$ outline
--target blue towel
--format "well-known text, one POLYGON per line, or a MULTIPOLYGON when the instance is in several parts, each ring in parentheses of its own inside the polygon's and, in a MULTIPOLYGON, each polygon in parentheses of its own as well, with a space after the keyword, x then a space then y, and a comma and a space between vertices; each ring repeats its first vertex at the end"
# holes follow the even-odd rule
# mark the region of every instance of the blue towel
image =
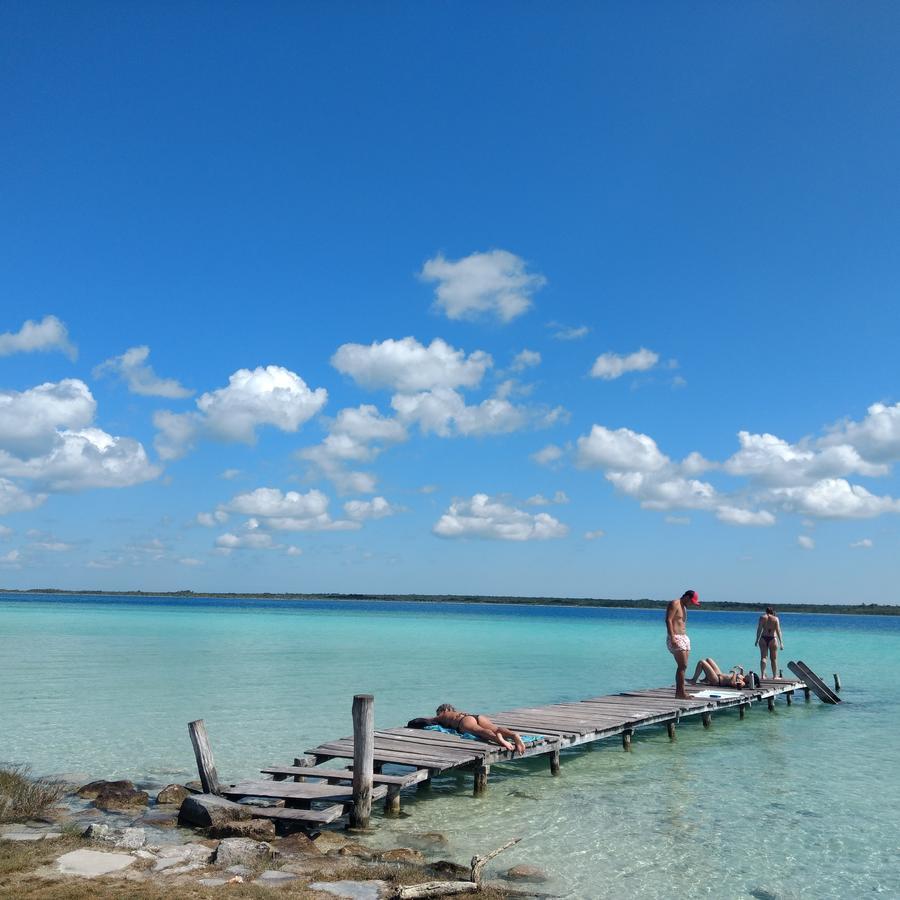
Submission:
MULTIPOLYGON (((429 730, 463 737, 464 739, 479 740, 483 739, 468 732, 461 733, 453 729, 448 728, 435 724, 427 726, 422 730, 429 730)), ((543 735, 520 734, 524 744, 534 743, 543 739, 543 735)))

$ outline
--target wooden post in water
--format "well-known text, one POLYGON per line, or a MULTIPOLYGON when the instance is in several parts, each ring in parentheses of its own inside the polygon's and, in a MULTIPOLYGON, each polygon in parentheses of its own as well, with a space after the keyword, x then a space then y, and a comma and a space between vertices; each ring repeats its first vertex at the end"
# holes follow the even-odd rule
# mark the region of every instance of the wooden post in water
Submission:
POLYGON ((770 711, 774 711, 775 706, 774 697, 771 696, 767 698, 768 706, 768 710, 770 711))
POLYGON ((353 802, 349 818, 351 827, 360 828, 368 828, 372 805, 374 748, 374 696, 362 693, 353 697, 352 711, 354 746, 352 784, 352 794, 353 802))
POLYGON ((833 675, 835 691, 840 693, 841 689, 841 681, 838 673, 834 673, 833 675))
POLYGON ((384 811, 386 815, 394 815, 399 814, 401 808, 400 789, 400 785, 389 785, 387 794, 385 798, 384 811))
POLYGON ((623 749, 628 752, 630 752, 632 748, 633 729, 627 727, 622 733, 622 739, 623 749))
POLYGON ((485 764, 477 764, 474 770, 474 781, 473 794, 476 796, 483 794, 487 788, 488 778, 490 770, 490 766, 485 764))
POLYGON ((784 670, 780 669, 778 671, 778 678, 781 679, 785 676, 783 676, 783 671, 784 670))
POLYGON ((550 772, 552 776, 558 776, 560 773, 560 751, 558 746, 550 753, 550 772))
POLYGON ((704 712, 701 714, 702 718, 703 728, 709 728, 711 724, 711 712, 704 712))
POLYGON ((787 691, 785 694, 786 702, 788 706, 792 705, 793 699, 793 691, 787 691))
POLYGON ((739 717, 742 721, 745 717, 746 708, 750 705, 746 703, 741 703, 739 706, 739 717))
POLYGON ((668 721, 666 724, 668 736, 671 742, 676 740, 676 723, 673 721, 668 721))
POLYGON ((810 702, 811 698, 811 691, 809 687, 805 687, 804 690, 805 698, 806 702, 810 702))
POLYGON ((205 726, 204 720, 200 719, 189 723, 189 732, 195 755, 200 780, 205 793, 214 794, 220 794, 220 785, 209 740, 205 726))

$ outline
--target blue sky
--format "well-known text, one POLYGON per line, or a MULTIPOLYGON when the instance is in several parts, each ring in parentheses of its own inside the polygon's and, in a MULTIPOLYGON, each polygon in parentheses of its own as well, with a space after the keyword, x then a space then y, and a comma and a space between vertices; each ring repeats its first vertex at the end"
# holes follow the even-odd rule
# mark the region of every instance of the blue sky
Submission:
POLYGON ((690 586, 709 599, 897 603, 900 424, 898 373, 900 11, 894 4, 717 4, 476 4, 185 4, 179 7, 24 3, 0 10, 0 197, 0 585, 156 590, 406 592, 670 598, 690 586))

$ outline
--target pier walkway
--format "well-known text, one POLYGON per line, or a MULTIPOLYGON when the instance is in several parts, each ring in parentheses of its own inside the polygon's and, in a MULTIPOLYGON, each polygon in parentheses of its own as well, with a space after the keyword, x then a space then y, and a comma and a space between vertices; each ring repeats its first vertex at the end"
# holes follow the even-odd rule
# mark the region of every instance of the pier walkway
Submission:
POLYGON ((495 744, 436 731, 400 727, 375 730, 371 695, 356 695, 353 707, 354 734, 319 744, 288 765, 272 765, 260 770, 266 778, 227 785, 219 784, 202 719, 189 726, 204 792, 248 804, 253 815, 313 826, 332 822, 349 813, 353 825, 368 825, 372 801, 384 799, 386 813, 399 811, 402 790, 429 783, 433 776, 455 770, 471 771, 476 795, 486 790, 491 765, 547 755, 552 775, 560 774, 561 750, 620 736, 624 749, 630 751, 633 733, 638 729, 665 725, 670 739, 675 740, 679 723, 698 716, 708 728, 715 714, 736 708, 742 720, 750 706, 764 702, 771 711, 779 697, 789 706, 799 690, 809 701, 811 689, 826 702, 840 702, 826 699, 820 692, 821 683, 811 671, 808 677, 764 679, 758 687, 743 690, 688 683, 689 700, 675 699, 673 687, 643 689, 541 706, 527 706, 488 714, 494 722, 530 736, 523 755, 504 750, 495 744), (350 761, 345 767, 321 765, 335 760, 350 761), (267 805, 253 805, 253 798, 263 798, 267 805), (384 774, 385 765, 392 768, 391 774, 384 774))

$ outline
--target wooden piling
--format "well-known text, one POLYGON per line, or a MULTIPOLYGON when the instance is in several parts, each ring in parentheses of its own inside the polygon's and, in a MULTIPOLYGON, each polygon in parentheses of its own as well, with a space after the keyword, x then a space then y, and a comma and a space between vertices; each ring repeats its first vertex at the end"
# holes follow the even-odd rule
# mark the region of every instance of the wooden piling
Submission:
POLYGON ((810 702, 811 698, 811 690, 809 687, 805 687, 804 690, 805 698, 806 702, 810 702))
POLYGON ((742 721, 745 717, 746 710, 749 704, 745 703, 741 703, 739 706, 739 717, 742 721))
POLYGON ((626 751, 631 751, 632 743, 633 729, 627 728, 622 732, 622 737, 623 749, 626 751))
POLYGON ((550 772, 552 776, 558 776, 560 773, 560 751, 558 747, 550 753, 550 772))
POLYGON ((674 721, 668 721, 666 724, 668 736, 671 742, 676 740, 676 725, 674 721))
POLYGON ((477 796, 482 794, 486 791, 490 769, 490 765, 481 764, 477 764, 474 769, 474 779, 473 794, 477 796))
POLYGON ((833 674, 834 683, 834 687, 836 692, 841 692, 841 682, 838 672, 833 674))
POLYGON ((400 785, 389 785, 384 805, 384 811, 386 815, 395 815, 399 814, 401 808, 400 789, 400 785))
POLYGON ((374 751, 374 696, 367 694, 354 695, 352 709, 353 731, 354 742, 353 750, 352 805, 349 818, 351 827, 360 828, 368 828, 372 803, 374 751))
POLYGON ((785 695, 786 702, 788 706, 792 705, 793 699, 793 691, 787 691, 785 695))
POLYGON ((204 721, 200 719, 189 723, 188 728, 196 759, 199 776, 204 792, 210 794, 220 794, 220 785, 204 721))
POLYGON ((710 728, 711 724, 712 717, 710 712, 704 712, 701 714, 702 718, 702 723, 704 728, 710 728))
POLYGON ((771 696, 767 698, 768 708, 769 711, 774 711, 775 707, 774 697, 771 696))

